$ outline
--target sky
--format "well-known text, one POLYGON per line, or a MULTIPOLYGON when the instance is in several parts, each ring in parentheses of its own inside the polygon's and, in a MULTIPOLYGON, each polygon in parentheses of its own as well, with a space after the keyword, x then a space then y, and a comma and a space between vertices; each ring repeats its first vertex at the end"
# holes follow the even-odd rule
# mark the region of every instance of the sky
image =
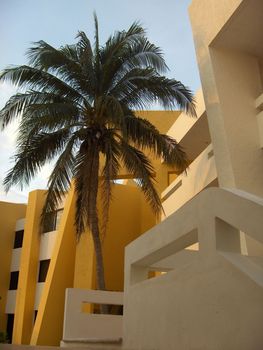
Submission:
MULTIPOLYGON (((170 70, 167 76, 181 81, 194 92, 199 88, 200 83, 193 42, 190 23, 187 10, 191 0, 85 0, 0 0, 0 41, 1 45, 0 66, 0 71, 10 65, 19 65, 27 63, 25 52, 36 41, 43 40, 56 47, 66 44, 74 44, 76 35, 79 30, 85 31, 89 38, 93 40, 94 32, 93 12, 95 11, 98 16, 100 39, 102 45, 115 30, 127 29, 134 21, 139 21, 147 31, 148 39, 162 49, 166 62, 170 70)), ((15 147, 17 124, 13 124, 4 131, 0 131, 0 200, 12 202, 27 202, 28 191, 46 188, 48 177, 53 164, 47 164, 29 186, 21 191, 19 188, 12 188, 6 195, 2 182, 7 172, 13 164, 12 157, 15 151, 15 147)), ((0 109, 4 106, 8 99, 15 91, 14 87, 5 83, 0 86, 0 109)))

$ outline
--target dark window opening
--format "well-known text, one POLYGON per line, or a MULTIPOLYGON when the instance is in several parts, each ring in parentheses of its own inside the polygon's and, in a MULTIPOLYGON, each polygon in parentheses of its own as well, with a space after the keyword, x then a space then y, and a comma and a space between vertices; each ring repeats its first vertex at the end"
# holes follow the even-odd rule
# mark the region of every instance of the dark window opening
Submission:
POLYGON ((38 311, 39 310, 35 310, 34 313, 34 324, 35 322, 37 317, 38 311))
POLYGON ((13 272, 11 272, 10 281, 9 290, 16 290, 18 285, 19 272, 17 271, 13 272))
POLYGON ((6 331, 8 338, 8 339, 11 344, 12 340, 13 329, 14 321, 14 314, 8 314, 7 317, 7 324, 6 331))
POLYGON ((15 233, 14 248, 13 246, 14 250, 16 248, 21 248, 23 243, 24 230, 19 230, 21 231, 16 231, 15 233))
MULTIPOLYGON (((108 314, 115 315, 123 315, 123 305, 108 305, 108 314)), ((101 312, 100 308, 101 304, 91 304, 93 308, 92 309, 92 313, 95 314, 100 314, 101 312)))
POLYGON ((53 212, 47 214, 44 222, 43 229, 43 233, 54 231, 58 229, 60 221, 62 215, 63 209, 60 209, 53 212))
POLYGON ((45 282, 49 266, 50 262, 50 259, 46 260, 44 260, 40 261, 39 271, 38 282, 45 282))

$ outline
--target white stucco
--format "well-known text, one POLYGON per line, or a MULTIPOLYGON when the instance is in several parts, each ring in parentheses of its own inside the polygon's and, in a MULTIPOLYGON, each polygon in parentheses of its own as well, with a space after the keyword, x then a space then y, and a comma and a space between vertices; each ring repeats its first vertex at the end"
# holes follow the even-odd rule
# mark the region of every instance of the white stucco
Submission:
POLYGON ((37 310, 38 310, 42 294, 45 283, 46 282, 38 282, 36 287, 35 300, 34 309, 37 310))
POLYGON ((20 267, 20 263, 21 255, 22 248, 15 248, 17 249, 13 249, 12 252, 11 268, 10 269, 11 273, 13 271, 19 271, 20 267))
POLYGON ((166 189, 162 194, 163 203, 163 207, 165 212, 166 217, 168 216, 174 212, 194 196, 206 187, 211 183, 217 178, 217 173, 213 154, 213 150, 212 145, 209 145, 191 164, 186 174, 184 173, 177 177, 166 189))
POLYGON ((262 256, 254 257, 242 255, 240 247, 240 230, 262 245, 263 209, 263 199, 237 190, 225 190, 218 188, 210 188, 202 192, 158 225, 134 241, 126 248, 125 261, 124 332, 124 349, 157 349, 161 350, 188 349, 216 350, 229 349, 234 350, 260 349, 263 342, 261 325, 263 321, 263 283, 262 256), (147 279, 148 273, 152 266, 158 267, 160 262, 174 254, 178 255, 176 264, 170 265, 171 270, 166 274, 155 278, 147 279), (199 249, 196 253, 179 256, 185 248, 199 241, 199 249))
POLYGON ((17 291, 15 290, 8 290, 7 295, 7 299, 5 311, 6 314, 14 314, 15 312, 16 296, 17 291))
POLYGON ((24 228, 25 222, 25 218, 17 220, 16 225, 16 226, 15 230, 18 231, 23 230, 24 228))
POLYGON ((52 232, 48 232, 41 235, 40 247, 39 260, 42 260, 51 259, 53 250, 55 243, 57 235, 57 231, 50 231, 52 232))

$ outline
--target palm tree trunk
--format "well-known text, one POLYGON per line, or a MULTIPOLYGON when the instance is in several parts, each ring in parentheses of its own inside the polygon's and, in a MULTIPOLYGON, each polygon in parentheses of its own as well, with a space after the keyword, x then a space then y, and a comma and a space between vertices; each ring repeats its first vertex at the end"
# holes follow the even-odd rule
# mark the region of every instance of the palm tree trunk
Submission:
POLYGON ((98 226, 98 221, 97 212, 93 217, 93 222, 91 228, 91 232, 93 240, 96 259, 96 275, 97 289, 102 290, 106 290, 105 280, 104 271, 104 264, 103 260, 102 247, 101 243, 100 234, 98 226))
MULTIPOLYGON (((104 269, 104 265, 103 258, 102 249, 99 230, 98 223, 98 217, 97 212, 94 216, 91 232, 93 238, 95 254, 96 256, 96 275, 97 289, 102 290, 106 290, 105 280, 104 269)), ((108 305, 104 304, 100 304, 100 311, 102 314, 109 313, 109 309, 108 305)))
MULTIPOLYGON (((99 169, 99 152, 95 152, 93 157, 92 178, 92 190, 90 194, 89 203, 89 222, 92 236, 93 240, 96 259, 96 275, 97 289, 102 290, 106 290, 104 269, 104 265, 103 258, 101 241, 100 234, 98 216, 97 208, 98 186, 99 181, 98 177, 99 169)), ((100 304, 100 313, 109 313, 109 307, 105 304, 100 304)))

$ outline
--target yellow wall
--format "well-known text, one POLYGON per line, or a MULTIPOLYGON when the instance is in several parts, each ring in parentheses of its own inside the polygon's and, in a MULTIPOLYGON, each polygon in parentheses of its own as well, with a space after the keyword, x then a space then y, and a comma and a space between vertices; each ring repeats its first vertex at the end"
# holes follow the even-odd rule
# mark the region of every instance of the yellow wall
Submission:
POLYGON ((77 243, 76 250, 75 264, 74 271, 74 288, 95 289, 95 262, 94 247, 92 237, 89 231, 81 235, 80 239, 77 243))
POLYGON ((5 331, 6 327, 6 321, 5 308, 7 297, 7 292, 9 288, 10 274, 10 268, 12 255, 12 251, 14 242, 16 221, 20 219, 25 217, 26 209, 26 205, 22 204, 9 203, 5 202, 0 202, 0 223, 1 221, 0 239, 1 243, 0 244, 0 331, 5 331))
MULTIPOLYGON (((65 289, 68 287, 96 289, 95 276, 95 260, 93 244, 91 235, 87 232, 83 234, 76 247, 76 241, 74 223, 74 202, 72 193, 68 196, 58 233, 57 241, 55 246, 42 295, 36 320, 33 329, 33 323, 35 292, 36 287, 40 237, 38 231, 40 214, 44 198, 42 191, 36 191, 30 194, 26 223, 24 247, 21 260, 21 276, 19 280, 13 343, 29 343, 33 345, 59 345, 62 335, 65 289)), ((132 186, 115 185, 113 191, 114 199, 110 208, 110 218, 106 235, 103 244, 103 249, 105 269, 106 286, 108 290, 123 290, 124 252, 125 246, 155 224, 155 218, 149 206, 146 202, 139 188, 132 186)), ((91 311, 92 307, 88 306, 87 312, 91 311)))
POLYGON ((149 206, 144 199, 139 188, 131 186, 114 185, 113 200, 111 204, 109 215, 110 219, 108 224, 108 228, 103 243, 103 250, 105 270, 106 287, 108 290, 121 291, 123 290, 124 278, 124 252, 125 246, 144 232, 144 228, 153 226, 155 222, 153 214, 149 216, 149 206))
POLYGON ((40 218, 45 196, 45 191, 41 191, 37 190, 30 193, 29 195, 24 232, 24 237, 21 257, 19 277, 16 301, 13 335, 13 344, 27 344, 29 343, 33 325, 34 311, 35 294, 37 278, 38 266, 40 235, 40 218))
POLYGON ((30 343, 32 345, 59 345, 60 341, 62 338, 65 292, 65 288, 73 288, 74 270, 75 261, 76 241, 74 226, 75 213, 74 206, 74 194, 72 189, 67 197, 58 232, 56 241, 49 268, 40 303, 38 313, 34 327, 30 343))
POLYGON ((172 111, 157 110, 153 111, 136 111, 135 114, 140 117, 148 120, 158 129, 160 133, 166 134, 167 132, 174 123, 179 116, 181 112, 179 111, 172 111))
MULTIPOLYGON (((123 290, 124 251, 126 245, 156 224, 157 220, 139 188, 130 180, 126 180, 124 185, 115 185, 113 189, 113 200, 110 206, 109 219, 107 230, 103 243, 103 250, 105 271, 106 287, 109 290, 123 290)), ((74 288, 95 288, 95 260, 93 244, 90 232, 85 232, 77 245, 75 265, 74 284, 74 288)), ((181 113, 178 111, 137 111, 135 114, 141 117, 147 119, 156 126, 161 133, 166 133, 181 113)), ((168 186, 168 171, 174 170, 160 162, 160 159, 152 159, 156 172, 156 188, 159 194, 168 186)))
MULTIPOLYGON (((167 134, 169 130, 175 122, 182 112, 178 111, 172 111, 157 110, 153 111, 135 111, 136 116, 149 120, 159 131, 162 134, 167 134)), ((160 159, 154 159, 152 154, 144 150, 146 154, 151 160, 155 170, 157 176, 156 178, 157 182, 156 183, 156 188, 160 194, 168 185, 167 176, 167 172, 176 170, 163 164, 160 159)), ((128 172, 123 168, 120 173, 125 179, 127 175, 129 179, 131 175, 126 173, 128 172)))
MULTIPOLYGON (((119 185, 115 184, 113 188, 113 200, 110 207, 109 216, 109 220, 106 233, 103 239, 103 252, 105 272, 106 286, 107 290, 119 291, 123 291, 124 276, 123 278, 124 268, 124 252, 125 246, 155 224, 156 220, 140 189, 135 186, 125 185, 119 185)), ((74 288, 84 288, 93 289, 96 287, 95 278, 95 257, 93 244, 91 234, 87 231, 81 238, 77 245, 76 252, 74 283, 74 288)))
MULTIPOLYGON (((139 111, 135 114, 148 120, 158 129, 161 134, 166 134, 175 122, 182 112, 179 111, 139 111)), ((168 171, 173 171, 177 169, 168 166, 162 163, 160 159, 154 159, 150 154, 149 156, 155 169, 156 175, 156 186, 159 196, 163 190, 169 185, 168 180, 168 171)))

